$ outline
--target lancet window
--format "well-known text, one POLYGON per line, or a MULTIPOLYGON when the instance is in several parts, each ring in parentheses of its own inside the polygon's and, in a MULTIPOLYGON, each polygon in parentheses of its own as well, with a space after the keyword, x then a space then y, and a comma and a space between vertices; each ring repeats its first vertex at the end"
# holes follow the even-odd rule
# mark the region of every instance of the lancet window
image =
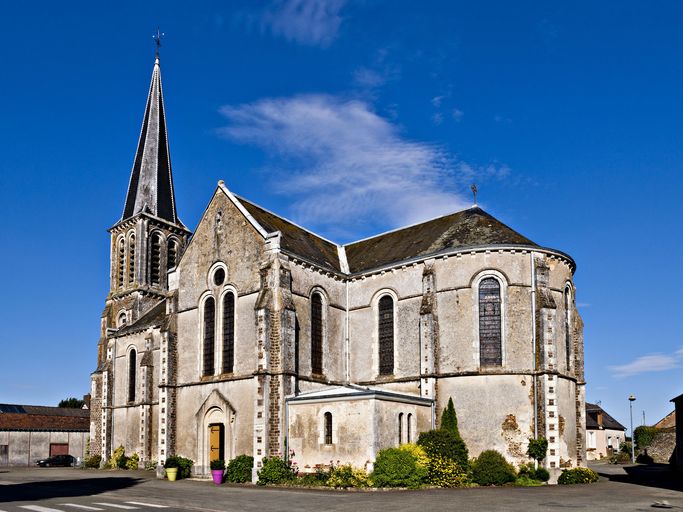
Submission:
POLYGON ((321 294, 316 292, 311 297, 311 366, 313 374, 320 375, 323 373, 323 303, 321 294))
POLYGON ((379 375, 391 375, 394 371, 394 302, 392 296, 385 295, 379 299, 378 310, 378 328, 379 350, 379 375))
POLYGON ((501 313, 501 297, 500 284, 498 280, 492 277, 489 277, 482 280, 479 285, 479 331, 480 353, 480 364, 483 366, 498 365, 502 365, 502 336, 501 313))

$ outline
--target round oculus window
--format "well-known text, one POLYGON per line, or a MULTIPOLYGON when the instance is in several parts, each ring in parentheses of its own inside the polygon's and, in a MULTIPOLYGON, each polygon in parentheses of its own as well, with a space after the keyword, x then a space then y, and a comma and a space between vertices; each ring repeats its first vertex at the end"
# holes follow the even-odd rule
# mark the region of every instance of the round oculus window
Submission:
POLYGON ((214 272, 213 277, 213 281, 216 286, 219 286, 223 284, 226 276, 225 271, 223 268, 219 268, 214 272))

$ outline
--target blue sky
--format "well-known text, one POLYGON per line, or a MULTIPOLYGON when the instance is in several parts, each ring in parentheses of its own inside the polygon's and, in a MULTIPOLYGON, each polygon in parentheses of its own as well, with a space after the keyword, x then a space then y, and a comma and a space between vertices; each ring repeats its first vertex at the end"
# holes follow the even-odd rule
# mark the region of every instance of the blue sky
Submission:
POLYGON ((63 397, 87 394, 96 356, 100 315, 108 287, 108 228, 120 218, 153 63, 152 34, 158 25, 165 34, 161 58, 178 211, 182 220, 193 229, 220 178, 233 190, 340 243, 470 205, 469 183, 477 181, 481 206, 539 244, 569 252, 577 262, 577 301, 585 323, 587 395, 627 425, 629 393, 636 394, 635 418, 654 422, 671 410, 670 399, 683 392, 682 238, 683 137, 683 33, 680 29, 683 5, 677 2, 410 2, 406 1, 296 0, 289 2, 116 2, 116 9, 93 2, 16 2, 5 5, 0 25, 0 210, 4 223, 0 266, 3 270, 0 303, 0 402, 55 404, 63 397))

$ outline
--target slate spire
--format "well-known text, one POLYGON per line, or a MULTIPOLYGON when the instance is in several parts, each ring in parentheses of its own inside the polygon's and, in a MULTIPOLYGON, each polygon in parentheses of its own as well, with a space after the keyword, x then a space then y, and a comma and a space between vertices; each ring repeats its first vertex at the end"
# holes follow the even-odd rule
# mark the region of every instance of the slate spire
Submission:
POLYGON ((130 218, 141 212, 145 212, 163 219, 174 224, 179 224, 176 211, 169 150, 161 79, 159 58, 157 54, 154 65, 148 97, 141 131, 130 179, 122 220, 130 218))

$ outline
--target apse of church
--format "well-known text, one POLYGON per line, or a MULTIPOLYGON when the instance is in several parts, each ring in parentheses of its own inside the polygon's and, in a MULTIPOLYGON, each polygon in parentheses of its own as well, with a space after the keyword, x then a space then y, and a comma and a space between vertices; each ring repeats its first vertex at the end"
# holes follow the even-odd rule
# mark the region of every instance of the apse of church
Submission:
POLYGON ((565 253, 540 246, 476 207, 344 245, 333 243, 235 194, 220 180, 193 234, 180 222, 176 212, 159 62, 156 58, 122 218, 111 229, 110 289, 103 314, 97 369, 92 375, 91 451, 107 457, 118 446, 139 454, 142 462, 161 462, 174 453, 195 460, 195 474, 207 474, 211 459, 253 454, 257 472, 262 458, 294 450, 301 468, 335 460, 370 469, 379 449, 417 440, 419 432, 435 428, 449 397, 454 399, 461 433, 473 456, 486 449, 498 449, 512 463, 527 462, 526 446, 530 437, 546 436, 550 448, 545 463, 550 470, 585 464, 584 430, 583 324, 575 306, 574 260, 565 253))

